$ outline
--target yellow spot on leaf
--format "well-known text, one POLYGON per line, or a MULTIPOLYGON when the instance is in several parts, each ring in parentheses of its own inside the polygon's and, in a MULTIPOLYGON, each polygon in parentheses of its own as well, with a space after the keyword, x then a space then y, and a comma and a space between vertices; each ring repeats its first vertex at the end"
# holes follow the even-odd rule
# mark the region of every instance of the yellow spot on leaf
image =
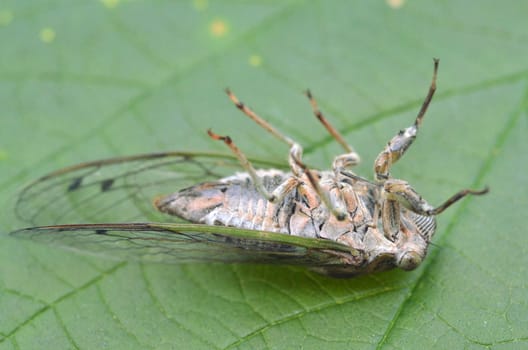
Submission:
POLYGON ((13 12, 7 10, 3 10, 1 11, 0 12, 0 26, 6 26, 11 23, 11 22, 13 19, 13 12))
POLYGON ((219 19, 215 19, 210 25, 210 33, 215 37, 221 37, 225 36, 228 32, 229 29, 225 21, 219 19))
POLYGON ((205 11, 208 7, 208 0, 193 0, 193 5, 196 10, 201 11, 205 11))
POLYGON ((386 2, 388 5, 390 7, 394 9, 398 9, 402 7, 404 5, 405 1, 406 0, 386 0, 386 2))
POLYGON ((115 8, 119 5, 120 1, 121 0, 100 0, 102 4, 106 7, 111 9, 115 8))
POLYGON ((258 67, 262 65, 262 57, 259 55, 254 54, 249 57, 249 64, 254 67, 258 67))
POLYGON ((40 39, 45 43, 50 43, 54 41, 56 36, 56 35, 55 31, 51 28, 49 27, 45 27, 47 28, 43 28, 40 32, 40 39))
POLYGON ((6 151, 2 149, 0 149, 0 161, 5 160, 8 158, 8 154, 7 151, 6 151))

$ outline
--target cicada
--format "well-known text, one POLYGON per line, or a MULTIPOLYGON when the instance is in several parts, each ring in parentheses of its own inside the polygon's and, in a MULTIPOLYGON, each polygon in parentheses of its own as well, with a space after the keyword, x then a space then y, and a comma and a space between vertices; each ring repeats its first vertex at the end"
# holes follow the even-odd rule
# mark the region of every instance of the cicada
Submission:
POLYGON ((334 158, 331 170, 321 171, 309 167, 302 162, 302 148, 297 142, 282 134, 243 103, 228 89, 227 94, 235 106, 264 129, 289 146, 289 166, 285 169, 269 162, 249 160, 229 136, 221 136, 209 130, 209 136, 226 144, 231 151, 230 155, 177 152, 148 154, 88 162, 56 171, 40 178, 22 190, 15 205, 17 218, 35 227, 14 231, 12 235, 115 258, 168 263, 187 262, 267 263, 305 266, 317 272, 337 277, 348 277, 396 268, 413 271, 423 261, 436 228, 435 216, 466 195, 482 195, 488 190, 461 190, 438 207, 433 207, 405 181, 391 177, 390 169, 404 154, 414 141, 435 91, 438 63, 435 58, 432 82, 427 95, 413 124, 395 135, 377 157, 374 163, 374 180, 369 180, 356 174, 350 169, 360 161, 360 157, 323 115, 311 93, 307 92, 314 114, 331 135, 344 148, 344 153, 334 158))

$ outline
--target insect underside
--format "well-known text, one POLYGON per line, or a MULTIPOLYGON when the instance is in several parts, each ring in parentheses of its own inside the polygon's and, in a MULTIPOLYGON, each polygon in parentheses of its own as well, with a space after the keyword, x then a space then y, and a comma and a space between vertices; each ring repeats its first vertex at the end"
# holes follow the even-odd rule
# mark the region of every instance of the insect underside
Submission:
POLYGON ((331 134, 343 147, 346 153, 335 157, 332 171, 318 171, 307 168, 301 161, 302 149, 300 145, 280 133, 241 102, 227 89, 228 96, 241 111, 269 132, 290 146, 289 161, 291 172, 286 173, 278 170, 256 170, 228 136, 220 136, 208 130, 211 138, 225 142, 239 160, 246 171, 216 181, 199 184, 157 199, 154 205, 161 211, 193 222, 211 225, 221 225, 268 231, 297 236, 332 240, 350 247, 350 254, 341 254, 342 264, 311 268, 319 272, 336 276, 347 276, 385 270, 396 266, 407 271, 416 268, 425 257, 429 243, 436 229, 435 216, 459 199, 468 194, 482 194, 487 191, 461 190, 437 209, 430 205, 405 181, 391 178, 389 169, 405 152, 415 139, 425 113, 435 91, 438 60, 435 60, 433 80, 428 94, 414 124, 398 133, 378 156, 375 162, 375 182, 371 182, 352 173, 348 168, 359 163, 360 157, 343 139, 341 135, 326 120, 309 91, 307 93, 315 114, 331 134))
POLYGON ((89 162, 56 171, 39 179, 23 190, 16 204, 16 215, 24 221, 38 226, 15 231, 11 234, 76 249, 95 253, 107 251, 119 258, 133 258, 141 260, 169 262, 203 261, 271 263, 302 265, 321 273, 337 277, 348 277, 397 267, 406 270, 415 269, 423 261, 436 228, 435 216, 466 195, 481 195, 488 191, 461 190, 438 207, 434 207, 421 197, 406 181, 390 177, 390 169, 404 154, 415 139, 435 90, 438 62, 435 58, 432 84, 414 123, 394 136, 374 161, 374 180, 370 181, 353 173, 350 168, 358 164, 360 157, 323 115, 311 93, 307 92, 314 114, 345 152, 334 159, 331 171, 312 170, 302 162, 302 147, 279 132, 240 101, 227 89, 228 97, 244 114, 281 141, 289 145, 289 172, 273 169, 257 170, 230 138, 208 131, 210 137, 225 143, 245 172, 225 177, 215 175, 219 160, 213 156, 176 152, 143 155, 89 162), (126 205, 126 197, 140 216, 152 210, 142 198, 154 199, 154 206, 159 212, 181 218, 191 223, 111 223, 63 224, 69 220, 83 219, 98 223, 97 215, 112 213, 118 205, 126 205), (179 189, 164 187, 179 184, 183 189, 168 195, 158 195, 179 189), (111 205, 101 205, 103 194, 111 205), (174 171, 173 167, 188 167, 185 171, 174 171), (53 218, 44 222, 45 215, 53 218), (51 192, 51 200, 45 196, 51 192))

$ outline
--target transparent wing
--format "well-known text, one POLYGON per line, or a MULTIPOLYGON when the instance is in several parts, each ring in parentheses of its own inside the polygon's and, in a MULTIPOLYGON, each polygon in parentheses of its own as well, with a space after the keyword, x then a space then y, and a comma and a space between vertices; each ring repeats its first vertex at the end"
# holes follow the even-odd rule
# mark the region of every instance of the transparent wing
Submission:
MULTIPOLYGON (((181 220, 158 212, 152 205, 153 199, 160 195, 166 195, 201 182, 214 180, 241 170, 239 164, 235 157, 217 154, 199 153, 170 152, 115 158, 84 163, 59 170, 39 178, 21 191, 15 202, 14 209, 18 227, 81 223, 167 221, 176 222, 181 220)), ((260 161, 254 161, 258 167, 277 167, 277 164, 260 161)))
POLYGON ((350 248, 333 241, 298 237, 275 233, 234 228, 229 227, 170 223, 161 224, 153 223, 133 223, 129 224, 93 224, 63 225, 28 228, 12 232, 11 235, 89 253, 120 259, 168 263, 189 262, 245 262, 310 266, 314 267, 349 264, 359 256, 359 252, 352 253, 350 248))
MULTIPOLYGON (((186 223, 178 218, 159 213, 152 204, 153 199, 205 181, 211 181, 241 170, 238 161, 233 157, 220 154, 171 152, 109 159, 85 163, 59 170, 38 179, 23 189, 15 202, 15 212, 21 226, 38 226, 13 231, 11 235, 70 249, 122 260, 136 260, 169 263, 198 261, 267 263, 312 266, 341 265, 354 259, 348 247, 332 241, 304 238, 274 233, 219 226, 211 226, 186 223), (137 223, 145 221, 157 221, 166 223, 137 223)), ((251 160, 256 166, 265 168, 282 166, 268 162, 251 160)), ((360 252, 353 252, 358 257, 360 252)))

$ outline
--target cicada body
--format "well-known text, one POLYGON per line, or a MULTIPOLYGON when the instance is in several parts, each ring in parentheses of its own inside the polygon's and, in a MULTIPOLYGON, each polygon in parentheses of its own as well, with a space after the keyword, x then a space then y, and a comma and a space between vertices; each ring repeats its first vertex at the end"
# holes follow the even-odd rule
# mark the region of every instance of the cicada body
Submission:
MULTIPOLYGON (((266 231, 307 238, 320 238, 342 243, 354 252, 347 265, 339 268, 341 274, 352 275, 360 273, 379 271, 397 266, 407 269, 413 268, 402 263, 407 254, 416 254, 421 260, 425 255, 426 249, 436 227, 434 216, 418 215, 404 208, 400 212, 401 228, 401 236, 387 239, 374 223, 378 199, 376 189, 359 180, 350 178, 335 182, 334 172, 322 171, 315 174, 320 180, 321 190, 337 196, 341 194, 347 215, 345 219, 339 220, 327 207, 313 188, 307 185, 299 185, 288 192, 280 202, 272 202, 263 197, 255 187, 248 173, 242 173, 212 182, 207 182, 187 188, 167 196, 156 199, 155 206, 161 211, 198 224, 229 226, 247 229, 266 231)), ((267 191, 272 192, 278 187, 294 178, 293 174, 273 169, 256 171, 267 191)), ((335 275, 335 265, 322 270, 335 275)), ((302 175, 301 180, 303 184, 309 184, 309 179, 302 175)))
POLYGON ((301 160, 302 150, 300 145, 280 133, 241 102, 228 90, 229 97, 241 111, 270 133, 290 146, 288 171, 266 162, 250 161, 229 137, 209 132, 210 137, 224 142, 232 151, 232 156, 178 152, 149 154, 90 162, 56 171, 37 180, 22 191, 15 205, 17 217, 24 222, 36 226, 16 231, 11 234, 73 249, 117 258, 169 263, 186 262, 241 262, 301 265, 321 273, 337 277, 349 277, 398 267, 405 270, 413 270, 422 262, 436 227, 435 217, 456 201, 469 194, 482 194, 488 191, 461 190, 437 208, 427 203, 407 182, 390 177, 390 167, 399 160, 414 140, 435 90, 438 63, 436 59, 433 80, 423 105, 413 125, 398 133, 374 161, 375 180, 370 181, 353 173, 350 169, 359 162, 359 156, 330 124, 319 110, 311 94, 307 92, 315 114, 332 136, 343 146, 345 153, 336 157, 330 171, 318 171, 307 167, 301 160), (245 170, 231 175, 239 165, 245 170), (152 222, 137 222, 146 218, 152 222))

